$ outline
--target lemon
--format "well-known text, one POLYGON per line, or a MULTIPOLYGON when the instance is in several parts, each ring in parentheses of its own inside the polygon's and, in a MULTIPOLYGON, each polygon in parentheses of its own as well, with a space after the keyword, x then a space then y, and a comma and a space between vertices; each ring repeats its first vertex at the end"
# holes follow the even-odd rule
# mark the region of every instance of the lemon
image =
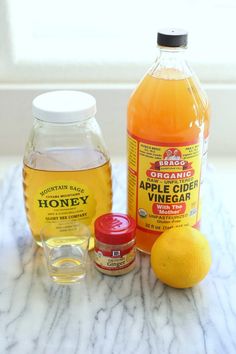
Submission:
POLYGON ((151 265, 156 276, 164 283, 172 287, 179 288, 188 288, 193 286, 200 282, 208 273, 211 265, 212 260, 210 247, 208 242, 204 235, 199 231, 191 227, 181 227, 170 229, 161 234, 154 244, 151 251, 151 265))

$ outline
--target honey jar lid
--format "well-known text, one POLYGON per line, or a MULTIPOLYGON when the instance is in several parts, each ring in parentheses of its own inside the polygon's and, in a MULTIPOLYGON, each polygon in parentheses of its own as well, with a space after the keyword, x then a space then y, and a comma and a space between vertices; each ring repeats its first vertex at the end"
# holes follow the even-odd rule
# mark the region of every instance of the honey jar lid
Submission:
POLYGON ((95 223, 95 236, 98 241, 108 244, 116 245, 126 243, 132 240, 135 236, 136 223, 133 218, 125 214, 119 213, 110 213, 99 216, 96 220, 95 223))
POLYGON ((94 97, 84 92, 68 90, 69 91, 53 91, 44 93, 38 96, 33 100, 32 105, 33 116, 38 119, 44 121, 52 123, 70 123, 82 121, 92 117, 96 114, 96 101, 94 97))

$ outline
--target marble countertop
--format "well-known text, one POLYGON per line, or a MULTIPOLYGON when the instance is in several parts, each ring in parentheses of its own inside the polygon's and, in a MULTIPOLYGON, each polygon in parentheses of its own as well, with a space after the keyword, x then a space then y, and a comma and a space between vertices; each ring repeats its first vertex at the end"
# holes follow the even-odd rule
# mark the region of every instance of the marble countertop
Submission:
MULTIPOLYGON (((90 261, 88 275, 83 283, 70 286, 60 286, 52 283, 48 277, 42 259, 42 250, 36 246, 32 240, 26 223, 23 205, 20 167, 14 167, 8 173, 0 190, 0 353, 31 354, 35 353, 62 354, 72 353, 101 354, 131 353, 140 354, 158 353, 163 354, 215 354, 236 353, 236 241, 234 221, 223 200, 212 170, 208 170, 202 228, 209 238, 213 253, 213 264, 209 276, 193 289, 179 290, 165 286, 156 279, 151 269, 148 256, 139 253, 137 267, 133 272, 121 277, 109 277, 97 272, 90 261)), ((125 166, 114 166, 114 211, 125 211, 125 166)))

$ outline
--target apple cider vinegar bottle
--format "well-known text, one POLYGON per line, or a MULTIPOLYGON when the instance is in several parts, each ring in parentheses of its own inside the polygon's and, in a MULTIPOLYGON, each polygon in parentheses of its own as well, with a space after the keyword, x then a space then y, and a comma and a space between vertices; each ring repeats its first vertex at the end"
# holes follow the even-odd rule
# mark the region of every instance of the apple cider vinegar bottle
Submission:
POLYGON ((155 63, 145 76, 131 96, 128 106, 128 118, 127 122, 128 134, 128 213, 135 219, 137 224, 136 235, 138 248, 146 253, 150 253, 153 244, 158 236, 164 231, 173 227, 190 226, 198 228, 200 224, 201 212, 201 189, 206 159, 209 128, 209 107, 207 98, 204 92, 200 87, 197 79, 192 72, 185 59, 185 54, 187 43, 187 32, 183 30, 171 29, 158 32, 158 41, 160 54, 155 63))
POLYGON ((24 158, 23 179, 26 214, 35 241, 40 245, 40 231, 46 223, 66 221, 77 221, 90 226, 92 234, 94 221, 99 216, 112 210, 112 189, 110 160, 98 125, 94 117, 96 112, 96 101, 91 95, 76 91, 56 91, 43 94, 34 99, 33 104, 34 125, 26 147, 24 158))

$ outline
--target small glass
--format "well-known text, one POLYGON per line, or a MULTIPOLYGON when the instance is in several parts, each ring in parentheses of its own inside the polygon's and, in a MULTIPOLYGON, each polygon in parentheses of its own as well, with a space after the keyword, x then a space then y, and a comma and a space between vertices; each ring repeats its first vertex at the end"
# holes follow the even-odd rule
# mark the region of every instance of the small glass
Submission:
POLYGON ((79 282, 86 274, 86 267, 90 234, 89 228, 81 223, 73 222, 59 223, 54 223, 46 224, 41 231, 41 240, 47 264, 48 272, 53 281, 65 284, 79 282))

